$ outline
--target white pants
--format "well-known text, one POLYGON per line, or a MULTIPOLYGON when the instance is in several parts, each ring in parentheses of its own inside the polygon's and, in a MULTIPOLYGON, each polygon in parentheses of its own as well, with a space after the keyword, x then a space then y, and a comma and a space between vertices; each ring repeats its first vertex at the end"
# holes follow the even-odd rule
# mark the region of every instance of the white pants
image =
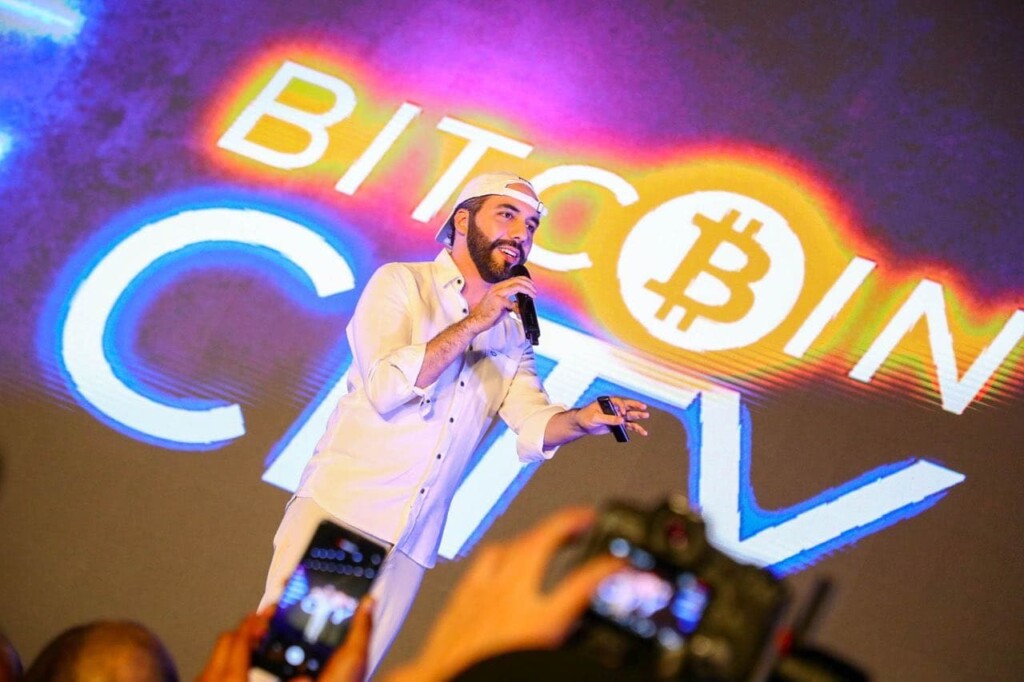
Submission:
MULTIPOLYGON (((391 550, 369 592, 375 601, 367 665, 367 678, 372 675, 398 633, 413 603, 426 569, 398 550, 391 550)), ((286 508, 284 516, 274 538, 274 553, 268 573, 265 591, 260 603, 260 608, 277 602, 291 573, 301 558, 316 528, 323 519, 331 519, 342 523, 308 497, 293 497, 286 508)))

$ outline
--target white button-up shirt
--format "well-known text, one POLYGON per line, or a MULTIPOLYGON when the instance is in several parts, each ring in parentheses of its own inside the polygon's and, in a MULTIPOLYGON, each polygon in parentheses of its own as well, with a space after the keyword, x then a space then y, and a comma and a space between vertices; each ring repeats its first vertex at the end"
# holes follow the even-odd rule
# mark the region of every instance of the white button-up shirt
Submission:
POLYGON ((347 377, 348 393, 341 398, 309 464, 304 471, 297 494, 310 497, 336 517, 369 534, 392 544, 425 567, 433 567, 450 503, 473 452, 496 413, 516 432, 518 459, 525 462, 551 458, 555 449, 543 449, 544 432, 550 417, 566 408, 551 403, 537 375, 534 355, 519 320, 509 315, 474 339, 465 353, 448 366, 434 383, 423 389, 415 387, 428 341, 468 314, 469 306, 462 294, 465 280, 446 249, 431 263, 387 263, 373 274, 361 296, 346 332, 353 358, 347 377))

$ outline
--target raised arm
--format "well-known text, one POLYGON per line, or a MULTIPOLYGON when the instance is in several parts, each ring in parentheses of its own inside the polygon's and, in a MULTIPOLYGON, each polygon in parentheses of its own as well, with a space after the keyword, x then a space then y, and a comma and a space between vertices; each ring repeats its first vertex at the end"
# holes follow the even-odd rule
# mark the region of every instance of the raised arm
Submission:
POLYGON ((469 315, 464 319, 451 325, 441 332, 427 343, 422 365, 415 383, 418 388, 424 388, 435 382, 442 372, 459 356, 465 352, 471 342, 477 335, 494 326, 510 311, 514 309, 513 296, 518 293, 525 293, 533 297, 537 294, 531 280, 524 277, 515 277, 498 283, 492 286, 478 303, 470 309, 469 315))
POLYGON ((466 350, 476 335, 498 323, 515 306, 509 297, 517 293, 535 294, 532 282, 526 278, 514 278, 495 284, 471 310, 466 318, 454 323, 426 342, 418 342, 413 339, 413 315, 421 314, 418 288, 412 274, 401 266, 393 264, 380 268, 369 280, 358 303, 347 331, 349 341, 369 402, 383 415, 415 397, 424 397, 443 371, 466 350))

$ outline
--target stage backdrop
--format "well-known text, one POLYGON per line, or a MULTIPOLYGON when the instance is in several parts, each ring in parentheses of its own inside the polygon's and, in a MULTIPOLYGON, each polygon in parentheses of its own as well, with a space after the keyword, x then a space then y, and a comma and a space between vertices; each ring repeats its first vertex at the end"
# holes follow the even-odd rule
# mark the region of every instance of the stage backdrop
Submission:
MULTIPOLYGON (((0 626, 29 660, 59 629, 100 616, 138 618, 166 639, 187 676, 197 672, 216 637, 257 603, 279 514, 343 386, 351 358, 343 332, 367 277, 385 261, 431 259, 439 249, 432 238, 463 180, 480 171, 511 168, 534 182, 549 210, 531 257, 542 327, 539 362, 552 398, 571 405, 611 391, 652 404, 651 437, 620 446, 609 436, 565 447, 550 464, 520 469, 501 424, 486 437, 456 497, 441 549, 451 559, 470 552, 482 537, 507 537, 564 504, 622 498, 648 503, 680 490, 704 512, 718 547, 789 577, 798 599, 816 577, 829 576, 838 587, 815 639, 886 680, 1014 679, 1024 663, 1021 477, 1024 270, 1021 266, 1023 10, 1013 3, 590 2, 155 2, 0 0, 0 209, 4 265, 0 301, 0 626)), ((415 651, 465 561, 432 571, 389 665, 415 651)))

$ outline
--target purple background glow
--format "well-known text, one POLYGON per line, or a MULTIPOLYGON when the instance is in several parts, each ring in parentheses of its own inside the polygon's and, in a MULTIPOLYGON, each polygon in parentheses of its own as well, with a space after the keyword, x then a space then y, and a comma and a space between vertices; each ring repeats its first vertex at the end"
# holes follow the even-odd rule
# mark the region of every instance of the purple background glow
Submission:
MULTIPOLYGON (((247 436, 217 452, 176 452, 133 440, 97 421, 72 398, 54 356, 53 322, 86 263, 152 212, 218 197, 294 212, 345 242, 361 283, 379 263, 432 256, 431 229, 407 219, 411 207, 384 205, 389 188, 370 188, 355 197, 236 176, 211 162, 205 136, 212 109, 236 84, 228 80, 280 45, 319 46, 358 65, 377 107, 392 108, 404 100, 422 105, 432 127, 443 114, 473 122, 502 121, 506 131, 570 162, 598 157, 653 171, 661 159, 713 144, 790 158, 830 191, 864 239, 890 255, 888 270, 945 267, 977 298, 1021 307, 1024 296, 1020 217, 1024 212, 1023 5, 1003 2, 879 2, 846 6, 800 2, 399 2, 205 2, 83 0, 72 4, 86 19, 78 35, 60 41, 12 30, 0 13, 0 128, 12 144, 0 161, 0 238, 3 249, 0 362, 0 625, 28 659, 61 628, 97 616, 132 616, 151 624, 171 643, 186 676, 196 672, 219 632, 257 601, 284 493, 259 482, 264 457, 332 374, 355 291, 318 303, 298 279, 268 277, 258 259, 211 252, 200 268, 131 304, 140 323, 121 344, 127 362, 155 393, 233 400, 246 408, 247 436), (44 564, 51 584, 37 581, 44 564)), ((842 395, 813 383, 765 399, 752 408, 757 458, 750 475, 763 508, 782 508, 905 455, 933 456, 967 475, 968 482, 917 520, 896 526, 821 564, 840 584, 839 603, 820 636, 884 680, 1007 679, 1024 667, 1017 586, 1024 578, 1017 539, 1024 530, 1020 494, 1021 395, 1011 395, 959 417, 894 396, 842 395)), ((584 475, 572 450, 544 469, 492 530, 497 538, 513 533, 564 501, 596 501, 686 480, 674 456, 687 437, 675 420, 659 415, 647 470, 633 473, 615 450, 584 475), (580 484, 573 500, 562 497, 568 481, 580 484)), ((461 568, 448 566, 432 573, 392 661, 411 654, 461 568)), ((437 178, 417 176, 408 183, 425 191, 437 178)))

